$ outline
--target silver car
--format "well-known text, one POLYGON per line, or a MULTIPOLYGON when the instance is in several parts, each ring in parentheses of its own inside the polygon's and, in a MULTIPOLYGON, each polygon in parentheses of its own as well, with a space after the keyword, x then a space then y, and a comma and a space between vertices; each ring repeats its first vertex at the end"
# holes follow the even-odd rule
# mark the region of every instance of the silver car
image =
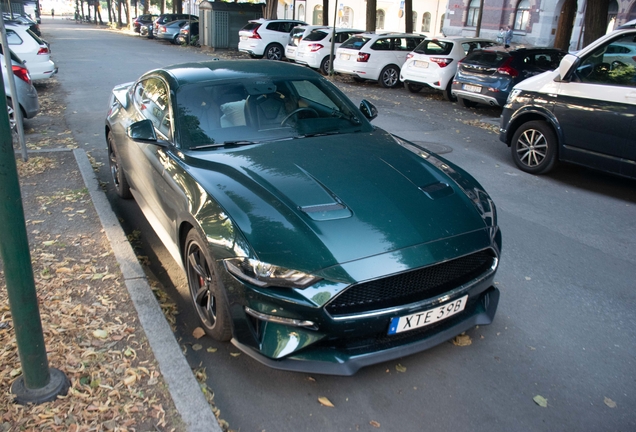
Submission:
MULTIPOLYGON (((11 51, 12 69, 17 93, 17 97, 23 118, 29 119, 35 117, 39 111, 39 102, 37 92, 32 83, 30 75, 27 69, 20 58, 11 51)), ((0 61, 2 69, 5 93, 7 97, 7 106, 11 128, 15 127, 14 103, 10 88, 5 60, 0 46, 0 61)))
POLYGON ((161 39, 168 40, 175 44, 177 43, 176 39, 180 32, 181 28, 185 25, 190 21, 186 19, 181 19, 164 24, 160 24, 157 29, 155 36, 157 39, 161 39))

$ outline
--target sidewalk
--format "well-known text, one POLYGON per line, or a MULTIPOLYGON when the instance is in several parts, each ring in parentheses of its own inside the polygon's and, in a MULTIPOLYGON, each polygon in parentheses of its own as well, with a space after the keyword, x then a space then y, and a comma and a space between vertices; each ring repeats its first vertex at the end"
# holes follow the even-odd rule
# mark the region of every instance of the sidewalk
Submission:
POLYGON ((16 154, 32 262, 49 363, 64 372, 72 383, 67 396, 42 405, 25 407, 13 404, 10 386, 20 374, 20 365, 6 293, 3 268, 0 263, 0 431, 37 430, 82 431, 94 430, 141 431, 222 431, 211 407, 212 393, 206 388, 204 393, 187 363, 161 308, 170 313, 170 304, 160 305, 96 178, 88 156, 73 140, 64 120, 64 107, 59 104, 59 84, 53 80, 37 87, 42 110, 38 116, 24 123, 30 159, 26 164, 16 154))

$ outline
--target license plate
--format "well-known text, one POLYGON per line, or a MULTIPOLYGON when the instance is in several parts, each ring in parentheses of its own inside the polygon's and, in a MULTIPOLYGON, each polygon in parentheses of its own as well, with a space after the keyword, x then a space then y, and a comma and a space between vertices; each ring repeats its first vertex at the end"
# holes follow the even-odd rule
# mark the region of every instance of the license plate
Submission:
POLYGON ((348 54, 340 54, 340 58, 343 60, 348 60, 350 59, 350 55, 348 54))
POLYGON ((400 317, 396 317, 391 320, 388 333, 390 335, 423 327, 443 320, 461 312, 465 309, 468 295, 448 303, 441 305, 429 310, 416 313, 400 317))
POLYGON ((297 57, 299 58, 304 57, 304 52, 300 51, 299 50, 296 54, 297 57))
POLYGON ((479 93, 481 92, 481 86, 467 84, 463 84, 463 89, 470 92, 479 93))
POLYGON ((249 40, 248 39, 248 37, 246 36, 241 36, 240 40, 241 39, 243 41, 249 40))
POLYGON ((288 48, 288 53, 293 54, 296 50, 295 48, 288 48))
POLYGON ((423 68, 427 68, 429 67, 429 63, 424 61, 414 61, 415 68, 416 67, 423 68))

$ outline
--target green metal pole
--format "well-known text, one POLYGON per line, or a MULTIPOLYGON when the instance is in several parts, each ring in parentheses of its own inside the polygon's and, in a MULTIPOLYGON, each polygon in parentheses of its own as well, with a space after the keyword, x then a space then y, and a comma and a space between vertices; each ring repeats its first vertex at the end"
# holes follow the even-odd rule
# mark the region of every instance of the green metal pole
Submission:
MULTIPOLYGON (((49 369, 32 268, 14 150, 12 143, 9 119, 6 109, 0 109, 0 257, 3 261, 9 301, 23 375, 14 383, 12 390, 19 403, 39 403, 54 399, 68 389, 68 379, 60 371, 49 369)), ((0 102, 6 99, 2 75, 0 75, 0 102)), ((20 109, 18 99, 14 98, 15 109, 20 109)))

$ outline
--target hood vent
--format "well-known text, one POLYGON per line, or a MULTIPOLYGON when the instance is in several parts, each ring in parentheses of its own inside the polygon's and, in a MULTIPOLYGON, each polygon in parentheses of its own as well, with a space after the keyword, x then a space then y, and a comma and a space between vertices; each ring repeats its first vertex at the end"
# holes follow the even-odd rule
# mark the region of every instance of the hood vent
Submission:
POLYGON ((427 197, 433 200, 445 197, 453 194, 454 190, 449 185, 445 183, 438 182, 434 183, 419 188, 427 197))

